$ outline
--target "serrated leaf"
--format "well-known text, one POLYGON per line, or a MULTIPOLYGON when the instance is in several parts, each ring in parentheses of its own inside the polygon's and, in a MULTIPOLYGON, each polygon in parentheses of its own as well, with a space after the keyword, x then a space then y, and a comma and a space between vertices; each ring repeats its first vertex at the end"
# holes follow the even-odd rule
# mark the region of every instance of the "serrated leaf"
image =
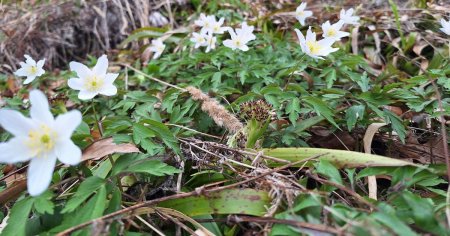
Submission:
POLYGON ((316 163, 316 169, 315 167, 316 172, 322 175, 327 176, 330 180, 334 182, 342 185, 343 184, 341 176, 338 169, 334 166, 328 161, 323 159, 321 159, 317 165, 316 163))
POLYGON ((297 120, 299 116, 300 108, 300 101, 297 97, 295 98, 294 98, 286 104, 286 111, 289 115, 289 119, 294 126, 295 126, 297 120))
POLYGON ((147 119, 142 121, 144 123, 148 124, 147 128, 153 131, 156 135, 158 137, 170 148, 176 153, 179 154, 180 152, 177 139, 175 137, 168 127, 162 123, 154 120, 147 119))
POLYGON ((104 185, 105 181, 105 180, 99 177, 95 176, 91 176, 83 181, 82 182, 78 188, 77 191, 70 199, 67 203, 61 213, 65 213, 74 211, 78 207, 87 199, 99 188, 104 185))
POLYGON ((304 97, 303 100, 309 104, 312 105, 315 111, 318 115, 318 116, 322 116, 326 119, 332 124, 336 127, 339 128, 339 127, 336 123, 333 118, 333 114, 332 110, 328 107, 326 103, 320 99, 316 97, 308 96, 309 97, 304 97))
POLYGON ((158 160, 143 160, 145 161, 140 161, 131 165, 127 167, 123 170, 121 172, 142 173, 144 173, 156 176, 172 175, 181 171, 177 169, 158 160))
POLYGON ((346 116, 345 116, 347 123, 348 130, 351 131, 355 126, 358 119, 362 119, 364 115, 365 110, 365 106, 363 105, 354 105, 346 110, 346 116))
POLYGON ((47 191, 36 197, 33 205, 37 212, 38 212, 41 214, 50 213, 48 214, 53 214, 54 210, 54 204, 52 201, 53 194, 49 191, 47 191))
POLYGON ((392 129, 396 132, 400 139, 403 143, 405 142, 406 132, 405 126, 404 125, 399 117, 390 111, 386 110, 383 111, 384 114, 385 122, 389 124, 391 124, 392 129))
POLYGON ((133 142, 134 140, 135 144, 139 144, 144 140, 151 137, 155 137, 156 135, 151 129, 141 124, 136 123, 134 124, 133 125, 133 142))
POLYGON ((21 200, 15 203, 11 210, 6 226, 2 232, 2 235, 10 235, 19 236, 26 235, 26 228, 25 226, 27 221, 34 202, 34 199, 30 197, 21 200))

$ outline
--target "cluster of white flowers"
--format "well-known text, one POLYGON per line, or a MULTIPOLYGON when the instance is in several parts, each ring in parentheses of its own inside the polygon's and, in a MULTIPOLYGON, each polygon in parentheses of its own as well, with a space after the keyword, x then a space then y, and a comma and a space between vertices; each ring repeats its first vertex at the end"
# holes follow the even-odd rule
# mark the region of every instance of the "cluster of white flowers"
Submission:
MULTIPOLYGON (((332 46, 335 42, 340 40, 341 38, 349 36, 348 32, 341 31, 341 28, 346 24, 358 24, 359 18, 358 16, 353 16, 353 10, 352 8, 346 11, 343 8, 340 13, 340 19, 337 23, 332 24, 328 21, 322 24, 322 32, 323 39, 319 40, 316 39, 316 33, 312 31, 310 26, 307 31, 306 38, 299 29, 294 29, 299 39, 300 46, 302 51, 307 55, 315 59, 323 59, 323 57, 329 55, 329 54, 338 50, 338 48, 333 48, 332 46)), ((297 7, 296 13, 296 17, 299 21, 301 25, 305 25, 306 18, 312 16, 312 11, 305 11, 306 3, 301 3, 301 5, 297 7)))
MULTIPOLYGON (((82 116, 78 110, 72 110, 55 118, 51 113, 48 101, 43 92, 36 90, 31 90, 29 95, 30 105, 30 118, 23 116, 20 112, 4 108, 0 110, 0 126, 15 137, 6 142, 0 143, 0 162, 11 164, 30 160, 27 179, 28 192, 33 196, 39 195, 47 189, 50 183, 57 158, 61 162, 68 165, 77 165, 81 160, 82 154, 81 149, 71 141, 72 132, 81 124, 82 116)), ((80 91, 78 97, 83 100, 91 99, 100 94, 108 96, 113 96, 118 92, 113 83, 119 74, 107 73, 108 65, 108 58, 104 55, 97 59, 97 64, 91 69, 79 62, 69 62, 70 69, 76 73, 79 78, 72 78, 68 80, 68 87, 80 91)), ((26 77, 24 84, 28 84, 45 73, 43 67, 45 58, 37 62, 25 54, 26 61, 20 63, 21 67, 13 74, 26 77)))
POLYGON ((190 41, 194 43, 194 48, 205 47, 207 53, 212 49, 216 48, 217 37, 213 34, 224 34, 227 30, 232 38, 223 41, 223 45, 234 50, 238 49, 244 51, 249 50, 247 43, 257 38, 253 33, 254 27, 252 26, 248 26, 246 22, 242 22, 241 28, 238 28, 235 30, 230 27, 223 26, 224 20, 223 16, 217 22, 215 15, 206 15, 202 13, 199 19, 195 21, 195 25, 202 27, 200 33, 194 32, 191 37, 190 41))

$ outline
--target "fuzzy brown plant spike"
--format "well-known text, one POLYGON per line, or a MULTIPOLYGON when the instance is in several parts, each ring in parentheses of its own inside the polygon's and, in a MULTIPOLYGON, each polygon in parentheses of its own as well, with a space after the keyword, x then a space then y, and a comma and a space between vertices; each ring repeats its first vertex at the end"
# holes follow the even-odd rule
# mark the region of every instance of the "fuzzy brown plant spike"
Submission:
POLYGON ((191 94, 193 100, 202 102, 201 109, 209 115, 214 121, 218 126, 224 127, 232 133, 235 133, 243 128, 243 125, 235 116, 225 109, 225 107, 220 104, 214 99, 210 97, 195 87, 190 86, 185 89, 191 94))

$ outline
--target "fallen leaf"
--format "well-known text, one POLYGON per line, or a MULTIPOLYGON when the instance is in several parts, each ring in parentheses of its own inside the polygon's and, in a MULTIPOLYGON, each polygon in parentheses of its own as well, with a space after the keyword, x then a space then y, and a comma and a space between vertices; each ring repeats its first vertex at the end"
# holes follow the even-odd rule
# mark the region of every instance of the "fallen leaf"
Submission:
POLYGON ((116 153, 139 153, 140 151, 139 150, 134 144, 128 143, 115 144, 112 138, 105 138, 107 139, 102 139, 97 141, 93 143, 83 151, 82 160, 82 161, 89 160, 98 160, 108 155, 116 153))

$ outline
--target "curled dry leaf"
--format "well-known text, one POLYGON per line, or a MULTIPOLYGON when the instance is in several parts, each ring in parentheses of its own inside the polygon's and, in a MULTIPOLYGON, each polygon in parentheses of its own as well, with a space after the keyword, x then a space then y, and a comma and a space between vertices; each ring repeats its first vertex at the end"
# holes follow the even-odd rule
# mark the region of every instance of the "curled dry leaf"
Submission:
POLYGON ((101 158, 111 154, 118 153, 138 153, 140 152, 138 148, 133 144, 129 143, 116 144, 114 143, 112 138, 105 138, 107 139, 102 139, 95 142, 88 147, 83 151, 82 160, 82 161, 89 160, 98 160, 101 158))

